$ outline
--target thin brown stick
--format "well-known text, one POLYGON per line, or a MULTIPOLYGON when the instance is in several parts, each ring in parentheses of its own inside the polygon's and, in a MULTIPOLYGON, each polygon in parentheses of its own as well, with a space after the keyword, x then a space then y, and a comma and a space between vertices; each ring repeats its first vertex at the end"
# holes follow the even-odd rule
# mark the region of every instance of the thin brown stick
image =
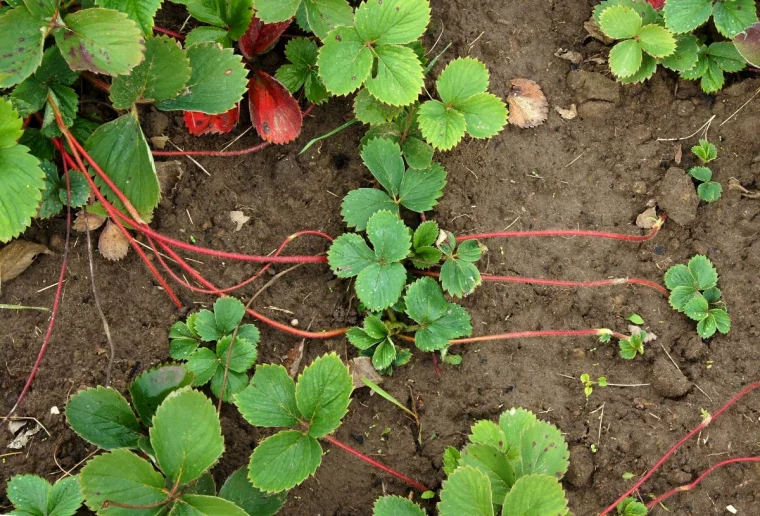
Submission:
MULTIPOLYGON (((88 256, 90 277, 90 284, 93 297, 104 331, 109 347, 109 358, 106 372, 105 387, 109 387, 111 380, 111 373, 115 355, 115 347, 111 335, 109 323, 103 311, 96 286, 94 264, 92 249, 91 233, 88 224, 85 224, 88 256)), ((87 217, 87 210, 86 205, 83 208, 85 217, 87 217)))

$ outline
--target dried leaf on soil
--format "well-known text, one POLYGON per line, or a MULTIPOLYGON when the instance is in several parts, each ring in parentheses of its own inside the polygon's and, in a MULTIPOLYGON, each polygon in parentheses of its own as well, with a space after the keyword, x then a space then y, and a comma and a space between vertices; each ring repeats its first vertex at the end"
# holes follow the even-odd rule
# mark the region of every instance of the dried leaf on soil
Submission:
POLYGON ((578 65, 582 63, 584 57, 579 52, 570 50, 566 50, 561 47, 554 55, 559 58, 569 61, 574 64, 578 65))
POLYGON ((229 216, 232 222, 236 224, 235 232, 240 231, 243 225, 249 221, 251 217, 246 215, 241 211, 230 211, 229 216))
POLYGON ((739 191, 743 197, 754 199, 760 199, 760 191, 752 191, 742 186, 738 180, 732 177, 729 181, 728 189, 731 190, 739 191))
POLYGON ((72 226, 75 231, 80 232, 93 231, 101 227, 106 222, 106 218, 90 212, 79 211, 77 214, 72 226))
POLYGON ((379 385, 383 382, 383 378, 379 374, 373 365, 370 357, 357 357, 348 362, 349 367, 352 377, 353 384, 355 389, 366 387, 366 383, 362 382, 362 378, 366 378, 374 383, 379 385))
POLYGON ((548 103, 545 96, 540 87, 536 82, 527 79, 519 78, 511 81, 512 87, 507 99, 509 106, 509 123, 521 128, 532 128, 542 124, 547 119, 548 113, 548 103))
POLYGON ((305 340, 302 340, 292 347, 288 352, 287 358, 284 365, 288 372, 289 376, 296 379, 303 357, 305 340))
POLYGON ((658 220, 655 207, 650 207, 636 217, 636 226, 643 229, 652 229, 658 220))
POLYGON ((20 240, 15 240, 0 249, 0 284, 10 280, 18 276, 31 265, 38 254, 53 254, 46 246, 28 241, 20 240))
POLYGON ((99 239, 98 248, 102 256, 107 259, 113 261, 118 261, 125 257, 129 248, 129 243, 118 227, 114 223, 109 220, 101 234, 99 239))
POLYGON ((12 442, 7 445, 7 448, 12 449, 22 449, 27 446, 27 445, 34 435, 40 432, 41 428, 42 427, 35 423, 33 427, 27 429, 22 432, 18 433, 12 442))
MULTIPOLYGON (((652 332, 648 331, 645 337, 642 341, 645 344, 657 340, 658 336, 652 332)), ((639 335, 642 333, 642 329, 638 326, 633 325, 629 325, 628 330, 631 335, 639 335)))
POLYGON ((591 37, 607 45, 613 44, 614 40, 606 36, 599 28, 596 24, 592 15, 592 17, 584 23, 584 28, 591 37))
POLYGON ((572 103, 569 108, 563 108, 559 106, 554 106, 555 111, 564 119, 569 120, 575 119, 578 116, 576 104, 572 103))
POLYGON ((682 146, 680 142, 675 142, 674 145, 674 160, 677 165, 680 165, 682 160, 683 155, 683 151, 682 146))

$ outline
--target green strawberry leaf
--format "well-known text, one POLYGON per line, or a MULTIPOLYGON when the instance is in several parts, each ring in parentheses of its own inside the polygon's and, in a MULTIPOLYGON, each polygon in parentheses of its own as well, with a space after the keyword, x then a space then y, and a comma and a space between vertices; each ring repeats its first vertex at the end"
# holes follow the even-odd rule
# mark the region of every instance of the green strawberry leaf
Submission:
MULTIPOLYGON (((418 98, 423 86, 424 70, 416 55, 412 49, 406 46, 384 45, 376 47, 374 52, 376 59, 376 71, 366 79, 366 88, 373 96, 382 102, 394 106, 405 106, 411 104, 418 98)), ((374 1, 360 5, 377 5, 374 1)), ((387 0, 391 4, 393 0, 387 0)))
POLYGON ((467 57, 452 60, 441 73, 436 81, 436 88, 443 103, 447 105, 457 105, 473 96, 486 91, 489 84, 489 73, 485 65, 476 59, 467 57))
POLYGON ((705 319, 708 315, 709 305, 706 299, 700 294, 693 297, 684 307, 684 312, 686 316, 693 320, 698 321, 705 319))
POLYGON ((360 235, 353 233, 348 233, 342 235, 335 239, 328 252, 328 261, 333 272, 338 278, 349 278, 357 276, 375 262, 375 255, 360 235))
MULTIPOLYGON (((57 167, 49 161, 45 160, 41 162, 41 167, 46 174, 45 183, 45 189, 42 194, 42 201, 39 208, 38 215, 39 218, 49 218, 59 214, 64 206, 68 203, 68 197, 65 177, 59 177, 57 167)), ((77 172, 70 171, 69 176, 69 184, 71 192, 71 206, 74 208, 83 206, 88 200, 90 193, 89 185, 83 175, 77 172)))
POLYGON ((731 327, 731 320, 729 314, 723 309, 709 309, 709 315, 714 319, 717 330, 722 334, 726 334, 730 331, 731 327))
POLYGON ((398 215, 398 207, 397 203, 381 190, 373 188, 360 188, 349 192, 344 199, 342 205, 341 214, 347 226, 353 227, 358 231, 364 231, 371 216, 380 211, 386 210, 398 215))
POLYGON ((222 396, 222 385, 224 382, 224 368, 219 366, 216 370, 211 380, 210 387, 212 392, 217 398, 229 403, 234 402, 234 396, 244 390, 248 384, 249 379, 247 374, 229 370, 227 376, 227 382, 225 388, 224 396, 222 396))
POLYGON ((186 366, 188 370, 193 374, 192 386, 202 386, 209 382, 213 377, 220 365, 220 361, 215 353, 209 348, 202 347, 197 349, 188 356, 186 366))
POLYGON ((661 59, 661 64, 671 70, 679 72, 685 72, 691 70, 696 66, 699 59, 699 44, 697 39, 693 34, 676 35, 676 48, 673 53, 661 59))
POLYGON ((372 363, 376 370, 381 371, 393 365, 397 355, 397 351, 393 342, 389 339, 385 339, 376 347, 372 357, 372 363))
POLYGON ((441 102, 436 100, 430 100, 423 103, 418 110, 418 123, 422 134, 426 141, 439 150, 450 150, 460 142, 466 133, 467 123, 464 114, 454 108, 449 108, 441 102))
POLYGON ((411 261, 414 267, 421 269, 427 269, 435 265, 437 265, 442 257, 441 251, 431 246, 422 246, 415 249, 411 257, 411 261))
MULTIPOLYGON (((244 338, 236 336, 229 362, 229 370, 238 373, 245 373, 251 368, 256 361, 257 355, 256 345, 244 338)), ((227 356, 230 344, 233 336, 229 335, 224 337, 218 342, 216 350, 217 356, 221 363, 220 365, 221 369, 227 368, 227 356)))
POLYGON ((232 48, 233 42, 230 38, 228 31, 222 28, 211 26, 200 26, 191 30, 187 35, 184 42, 186 50, 187 49, 194 45, 205 43, 211 43, 220 45, 223 48, 232 48))
POLYGON ((506 439, 506 452, 510 461, 519 461, 521 446, 521 436, 527 429, 532 427, 537 421, 536 416, 531 412, 525 409, 519 408, 513 408, 502 413, 499 420, 499 425, 503 432, 506 439))
POLYGON ((250 457, 248 477, 254 487, 268 493, 275 493, 287 490, 299 484, 315 473, 321 462, 323 452, 318 441, 313 437, 302 433, 296 430, 284 430, 260 442, 250 457))
POLYGON ((9 500, 16 509, 8 514, 22 516, 73 516, 82 504, 83 498, 80 492, 79 482, 76 476, 61 479, 53 485, 40 476, 29 474, 13 476, 8 483, 6 493, 9 500))
POLYGON ((707 22, 712 14, 713 8, 713 0, 681 0, 666 2, 663 11, 666 27, 674 33, 683 33, 690 32, 707 22))
POLYGON ((393 305, 400 298, 406 279, 406 271, 403 265, 399 263, 391 263, 387 264, 373 263, 359 274, 356 283, 356 291, 360 300, 369 309, 375 311, 383 310, 393 305))
POLYGON ((434 245, 439 235, 439 225, 434 221, 426 221, 419 225, 415 231, 413 237, 413 247, 415 250, 423 247, 428 247, 434 245))
POLYGON ((642 50, 651 56, 657 58, 662 58, 671 55, 675 52, 677 45, 676 40, 672 34, 668 30, 661 26, 656 24, 650 24, 641 28, 638 34, 638 40, 642 50))
POLYGON ((447 174, 444 168, 438 163, 432 163, 430 167, 424 170, 414 169, 410 169, 405 172, 399 189, 399 203, 411 211, 420 212, 428 211, 438 204, 438 200, 443 194, 443 189, 446 184, 446 178, 447 174))
POLYGON ((702 319, 698 321, 697 328, 697 334, 704 339, 710 338, 714 335, 717 330, 717 323, 713 315, 708 314, 702 319))
POLYGON ((79 436, 101 448, 108 450, 118 448, 137 448, 137 442, 140 437, 141 427, 135 415, 124 397, 118 392, 112 389, 99 386, 81 391, 74 395, 67 404, 65 411, 67 421, 71 427, 79 436))
POLYGON ((205 516, 215 516, 219 515, 232 516, 246 516, 249 514, 232 502, 219 497, 213 496, 193 494, 184 494, 174 503, 171 514, 182 515, 205 516))
POLYGON ((712 171, 708 167, 700 166, 690 168, 687 174, 699 181, 706 182, 711 181, 712 177, 712 171))
POLYGON ((747 65, 745 60, 738 51, 733 43, 729 42, 717 42, 709 45, 707 49, 706 56, 709 60, 715 63, 723 71, 731 73, 738 72, 744 69, 747 65))
MULTIPOLYGON (((23 3, 34 16, 43 21, 46 21, 46 18, 52 18, 58 10, 60 2, 59 0, 25 0, 23 3)), ((11 5, 15 4, 13 2, 5 2, 11 5)), ((14 2, 20 5, 22 2, 14 2)))
POLYGON ((507 516, 534 516, 546 514, 555 514, 560 515, 566 513, 567 501, 562 485, 556 479, 546 475, 539 475, 531 474, 518 479, 504 500, 502 515, 507 516))
POLYGON ((286 57, 291 64, 287 64, 280 67, 275 74, 276 78, 286 86, 290 92, 294 93, 303 87, 305 95, 310 102, 318 105, 324 103, 329 96, 323 83, 318 74, 317 63, 317 45, 312 40, 305 38, 294 38, 287 43, 285 50, 286 57))
POLYGON ((129 387, 132 402, 145 426, 150 426, 155 412, 158 407, 170 393, 183 387, 191 385, 192 381, 192 374, 180 365, 166 365, 145 372, 138 376, 129 387))
POLYGON ((241 57, 234 54, 232 49, 222 48, 215 44, 209 43, 201 43, 189 47, 186 52, 191 68, 191 75, 182 93, 177 97, 160 101, 155 104, 158 109, 169 111, 174 110, 192 111, 210 114, 219 114, 227 112, 237 104, 247 90, 247 71, 241 57))
POLYGON ((355 115, 358 120, 366 124, 375 125, 391 121, 395 118, 402 112, 402 108, 396 106, 392 106, 379 101, 366 89, 362 89, 355 97, 353 106, 355 115))
POLYGON ((318 358, 299 375, 295 392, 297 405, 300 412, 309 422, 309 435, 315 438, 323 437, 336 429, 347 412, 353 385, 351 375, 347 368, 336 354, 332 353, 318 358))
POLYGON ((718 0, 713 7, 713 20, 719 33, 725 37, 731 39, 758 21, 756 6, 754 0, 718 0))
MULTIPOLYGON (((154 19, 157 11, 163 0, 96 0, 95 2, 98 6, 123 12, 141 28, 144 36, 150 38, 153 34, 154 19)), ((169 61, 161 61, 162 65, 166 65, 170 63, 169 61)))
POLYGON ((166 476, 170 485, 186 485, 199 477, 215 464, 224 451, 224 446, 219 417, 211 400, 199 392, 186 387, 169 394, 157 409, 153 418, 153 425, 150 429, 150 441, 155 453, 156 461, 166 476))
POLYGON ((186 0, 181 3, 184 3, 190 15, 199 20, 227 31, 229 38, 234 41, 241 37, 249 27, 253 14, 253 0, 229 0, 221 2, 217 1, 195 0, 186 0))
POLYGON ((77 94, 72 88, 54 82, 49 85, 47 92, 48 99, 44 114, 41 130, 41 134, 46 137, 51 138, 61 136, 61 132, 57 125, 54 112, 50 104, 50 98, 59 109, 63 120, 66 127, 71 127, 76 117, 79 105, 79 99, 77 94))
POLYGON ((506 124, 507 120, 507 109, 502 100, 496 96, 490 93, 485 92, 476 94, 458 104, 457 109, 464 114, 466 125, 466 131, 471 137, 480 139, 491 138, 500 132, 506 124))
POLYGON ((475 468, 468 466, 462 466, 452 472, 444 483, 440 492, 440 501, 437 507, 441 516, 460 516, 464 514, 475 516, 493 516, 492 494, 490 482, 488 476, 475 468))
POLYGON ((398 496, 387 495, 379 498, 375 501, 373 508, 373 516, 426 516, 425 511, 420 507, 409 499, 398 496))
POLYGON ((235 396, 235 403, 244 418, 252 425, 266 427, 288 427, 297 425, 303 416, 298 409, 295 393, 295 383, 283 366, 277 365, 265 364, 258 367, 248 387, 243 391, 235 396))
POLYGON ((351 25, 353 18, 353 10, 346 0, 303 0, 303 6, 308 26, 320 39, 324 39, 331 30, 339 26, 346 26, 351 25))
POLYGON ((609 7, 603 10, 600 16, 600 28, 607 36, 613 39, 629 39, 637 36, 642 27, 642 19, 634 9, 620 5, 609 7))
POLYGON ((224 297, 217 300, 214 304, 214 316, 217 330, 221 334, 231 334, 240 323, 245 313, 245 307, 243 303, 236 298, 228 297, 224 297))
POLYGON ((196 350, 200 343, 200 337, 185 323, 180 321, 176 323, 171 327, 169 336, 170 340, 170 356, 176 360, 183 360, 188 358, 192 352, 196 350))
MULTIPOLYGON (((705 164, 709 163, 717 158, 717 149, 715 145, 701 138, 698 145, 692 147, 692 152, 705 164)), ((708 181, 711 179, 709 177, 708 179, 704 179, 704 181, 708 181)))
POLYGON ((638 352, 632 341, 633 337, 630 339, 623 339, 619 341, 619 345, 620 355, 623 359, 631 360, 635 358, 638 352))
POLYGON ((610 52, 609 57, 609 65, 613 74, 620 78, 625 78, 633 76, 641 67, 643 58, 643 54, 641 46, 636 40, 630 39, 619 42, 615 45, 610 52))
POLYGON ((320 76, 329 92, 335 95, 347 95, 362 86, 370 74, 374 60, 371 49, 365 43, 354 27, 338 27, 328 33, 324 41, 324 45, 320 48, 317 62, 320 76))
POLYGON ((414 137, 409 137, 403 142, 402 151, 403 155, 407 163, 410 168, 422 170, 427 169, 431 166, 434 150, 432 146, 418 138, 414 137))
POLYGON ((295 16, 301 2, 301 0, 254 0, 254 6, 257 15, 264 23, 272 23, 285 21, 295 16))
POLYGON ((507 441, 504 432, 499 425, 489 420, 478 420, 471 428, 468 438, 471 443, 487 445, 503 452, 507 452, 507 441))
POLYGON ((458 450, 457 451, 454 447, 448 446, 444 452, 443 461, 443 467, 444 471, 447 475, 451 475, 458 467, 458 462, 461 456, 458 450))
POLYGON ((258 489, 252 486, 247 477, 247 472, 245 468, 240 468, 231 475, 224 483, 219 491, 219 497, 230 501, 245 511, 248 515, 255 516, 274 516, 282 507, 286 503, 287 492, 269 495, 258 489))
POLYGON ((458 245, 456 252, 456 258, 469 262, 473 262, 477 261, 481 258, 483 253, 487 249, 476 240, 467 240, 458 245))
POLYGON ((719 288, 715 287, 711 287, 713 288, 708 289, 703 292, 704 297, 709 303, 713 304, 718 302, 721 296, 721 292, 719 288))
MULTIPOLYGON (((149 221, 160 197, 160 188, 152 155, 135 113, 128 113, 97 128, 87 140, 84 146, 92 158, 124 194, 144 220, 149 221)), ((96 174, 95 181, 102 193, 121 210, 125 209, 114 192, 96 174)))
POLYGON ((437 282, 428 277, 422 277, 409 286, 407 294, 404 298, 407 315, 422 327, 415 332, 415 345, 423 351, 433 351, 447 348, 450 340, 472 334, 471 317, 463 307, 446 301, 437 282))
POLYGON ((176 41, 166 36, 160 36, 146 41, 145 59, 139 65, 132 69, 129 75, 119 76, 114 79, 111 86, 110 97, 114 107, 118 109, 128 109, 131 105, 140 100, 154 102, 173 98, 177 96, 187 83, 191 75, 190 62, 183 49, 177 46, 176 41))
POLYGON ((90 510, 104 514, 122 515, 131 514, 143 516, 157 516, 165 512, 165 508, 160 506, 152 509, 147 509, 137 512, 133 510, 123 510, 112 506, 107 512, 102 509, 104 502, 109 501, 124 504, 144 505, 157 504, 167 499, 166 480, 148 461, 139 457, 126 449, 121 448, 95 457, 86 464, 79 476, 85 503, 90 510))
POLYGON ((45 37, 47 33, 47 22, 41 21, 31 14, 26 7, 22 6, 10 10, 0 15, 0 34, 6 35, 0 39, 0 88, 8 88, 21 82, 30 76, 39 66, 43 57, 43 46, 45 37), (11 34, 15 37, 7 37, 11 34))
POLYGON ((144 44, 142 32, 135 22, 129 19, 127 14, 112 9, 96 8, 88 8, 67 15, 63 18, 64 26, 53 31, 58 47, 72 70, 86 70, 96 73, 111 75, 121 75, 127 73, 143 60, 144 44))
POLYGON ((697 189, 697 193, 700 199, 708 203, 716 202, 721 196, 722 192, 722 187, 720 183, 712 181, 708 181, 699 185, 697 189))
POLYGON ((361 152, 362 159, 365 165, 370 171, 375 178, 391 196, 395 198, 399 195, 404 175, 405 169, 403 160, 401 156, 401 149, 398 143, 386 138, 377 138, 367 141, 364 145, 361 152))
POLYGON ((609 7, 616 6, 622 6, 630 8, 636 11, 642 19, 642 24, 648 24, 655 23, 658 18, 658 13, 647 0, 602 0, 593 10, 593 18, 597 26, 601 26, 601 16, 609 7))
POLYGON ((643 54, 641 66, 637 72, 630 76, 625 78, 618 78, 618 82, 625 85, 630 84, 636 84, 641 83, 651 78, 656 72, 658 61, 647 54, 643 54))
POLYGON ((487 475, 490 481, 492 496, 492 503, 495 505, 502 505, 507 494, 516 480, 515 471, 509 462, 507 456, 497 448, 489 445, 481 444, 470 444, 463 449, 461 457, 459 461, 460 466, 470 466, 487 475))
POLYGON ((430 8, 428 0, 385 0, 381 2, 363 2, 357 9, 355 15, 355 23, 357 31, 364 41, 373 42, 378 46, 393 45, 404 45, 420 38, 424 33, 430 19, 430 8))
POLYGON ((560 431, 552 424, 539 420, 527 427, 520 435, 520 458, 515 464, 515 471, 518 478, 531 474, 541 474, 560 479, 566 472, 569 465, 569 453, 567 444, 560 431))
POLYGON ((632 497, 628 497, 618 504, 617 509, 617 516, 646 516, 648 512, 646 505, 638 501, 632 497))
POLYGON ((447 257, 441 267, 440 278, 443 289, 450 294, 459 298, 470 294, 482 281, 480 273, 477 268, 473 263, 457 258, 451 257, 447 257))
POLYGON ((700 290, 705 290, 716 286, 718 279, 717 271, 709 259, 701 255, 697 255, 690 260, 688 264, 688 268, 693 280, 694 287, 700 290))

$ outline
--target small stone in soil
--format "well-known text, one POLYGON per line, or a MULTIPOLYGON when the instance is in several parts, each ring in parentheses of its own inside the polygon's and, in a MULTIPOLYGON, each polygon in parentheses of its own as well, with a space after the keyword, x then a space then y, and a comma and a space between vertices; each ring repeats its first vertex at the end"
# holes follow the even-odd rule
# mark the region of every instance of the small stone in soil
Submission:
POLYGON ((652 374, 652 383, 654 388, 657 393, 664 397, 673 399, 681 397, 688 393, 691 388, 691 382, 678 370, 674 366, 666 357, 658 357, 654 364, 652 374))
POLYGON ((696 218, 697 208, 699 204, 699 199, 696 193, 694 185, 690 177, 680 168, 673 167, 668 170, 658 186, 657 202, 661 209, 668 213, 668 219, 679 225, 687 225, 693 222, 696 218))

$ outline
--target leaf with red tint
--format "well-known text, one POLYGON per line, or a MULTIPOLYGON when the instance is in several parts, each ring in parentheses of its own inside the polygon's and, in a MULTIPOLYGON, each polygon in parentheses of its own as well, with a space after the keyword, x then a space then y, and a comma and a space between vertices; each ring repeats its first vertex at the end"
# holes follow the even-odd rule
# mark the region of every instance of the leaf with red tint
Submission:
POLYGON ((195 136, 199 136, 207 134, 219 134, 228 133, 237 125, 240 116, 239 103, 234 108, 224 113, 216 115, 210 115, 200 112, 184 111, 184 121, 187 128, 191 135, 195 136))
POLYGON ((254 16, 247 30, 239 40, 238 45, 241 52, 246 59, 251 60, 254 56, 262 54, 271 48, 277 41, 282 34, 289 26, 292 20, 288 20, 283 22, 267 24, 262 22, 258 17, 254 16))
POLYGON ((281 83, 269 75, 261 71, 256 71, 249 82, 249 107, 252 120, 260 136, 266 141, 277 144, 287 143, 295 139, 300 133, 302 125, 302 115, 298 103, 287 88, 281 83))
POLYGON ((654 9, 659 10, 663 8, 665 3, 665 0, 647 0, 654 9))
POLYGON ((734 44, 739 52, 752 66, 760 68, 760 22, 758 22, 746 29, 744 32, 737 35, 734 40, 734 44))

